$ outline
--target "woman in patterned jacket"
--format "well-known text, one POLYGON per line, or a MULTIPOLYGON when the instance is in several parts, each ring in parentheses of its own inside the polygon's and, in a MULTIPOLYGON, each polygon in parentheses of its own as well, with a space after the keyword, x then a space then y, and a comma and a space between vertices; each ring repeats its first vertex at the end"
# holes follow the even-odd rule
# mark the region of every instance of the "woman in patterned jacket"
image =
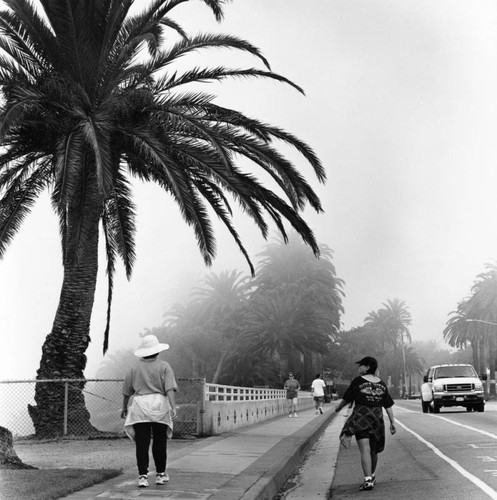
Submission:
POLYGON ((356 362, 358 366, 359 376, 353 380, 335 410, 335 415, 345 406, 354 403, 354 409, 346 421, 340 435, 341 443, 346 447, 350 446, 351 437, 355 435, 361 456, 361 463, 364 474, 364 480, 359 490, 372 490, 376 481, 375 473, 377 462, 377 455, 384 450, 385 442, 385 430, 383 418, 383 409, 384 407, 390 421, 390 431, 392 435, 396 432, 392 407, 394 402, 389 393, 386 385, 376 374, 378 364, 375 358, 367 356, 356 362))

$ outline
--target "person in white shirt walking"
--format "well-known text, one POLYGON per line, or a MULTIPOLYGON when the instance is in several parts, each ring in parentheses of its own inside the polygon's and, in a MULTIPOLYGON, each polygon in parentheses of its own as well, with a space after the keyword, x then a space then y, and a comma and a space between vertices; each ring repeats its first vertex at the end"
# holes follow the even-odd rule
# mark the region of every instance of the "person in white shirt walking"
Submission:
POLYGON ((315 405, 315 410, 316 408, 315 414, 323 414, 323 405, 326 385, 322 378, 320 374, 318 373, 312 383, 311 387, 311 391, 314 399, 315 405))

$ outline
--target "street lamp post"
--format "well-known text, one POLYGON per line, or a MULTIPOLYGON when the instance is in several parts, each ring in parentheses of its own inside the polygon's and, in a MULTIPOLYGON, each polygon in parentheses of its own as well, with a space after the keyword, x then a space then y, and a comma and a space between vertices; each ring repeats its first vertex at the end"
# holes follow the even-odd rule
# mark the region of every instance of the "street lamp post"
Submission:
POLYGON ((487 324, 497 326, 497 322, 491 322, 483 320, 475 319, 473 319, 465 318, 465 321, 468 322, 475 322, 487 324))

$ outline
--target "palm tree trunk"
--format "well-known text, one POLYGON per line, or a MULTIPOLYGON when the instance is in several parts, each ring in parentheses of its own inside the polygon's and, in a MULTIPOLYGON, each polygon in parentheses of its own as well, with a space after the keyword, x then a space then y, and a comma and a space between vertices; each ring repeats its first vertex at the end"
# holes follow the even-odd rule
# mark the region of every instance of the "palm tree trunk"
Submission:
POLYGON ((12 434, 9 430, 5 428, 0 426, 0 470, 9 469, 35 469, 35 467, 25 464, 17 455, 13 447, 13 439, 12 434))
POLYGON ((224 367, 224 363, 228 356, 229 352, 231 352, 231 347, 227 348, 222 352, 220 357, 214 374, 213 377, 212 383, 217 384, 223 368, 224 367))
MULTIPOLYGON (((97 279, 98 263, 98 235, 100 212, 100 204, 91 202, 89 196, 81 223, 81 232, 86 235, 84 249, 81 256, 65 262, 62 289, 51 333, 47 336, 42 349, 42 356, 36 379, 82 379, 87 360, 85 355, 90 339, 89 330, 97 279)), ((65 426, 68 434, 85 435, 96 431, 90 423, 90 415, 86 408, 83 392, 85 382, 71 383, 67 394, 68 398, 67 405, 68 411, 66 423, 64 421, 65 391, 64 383, 36 383, 35 394, 36 406, 28 405, 29 413, 32 419, 37 437, 55 437, 63 434, 65 426)))
POLYGON ((279 354, 280 358, 280 369, 285 379, 288 378, 288 374, 291 370, 295 369, 290 367, 290 353, 287 351, 279 354))

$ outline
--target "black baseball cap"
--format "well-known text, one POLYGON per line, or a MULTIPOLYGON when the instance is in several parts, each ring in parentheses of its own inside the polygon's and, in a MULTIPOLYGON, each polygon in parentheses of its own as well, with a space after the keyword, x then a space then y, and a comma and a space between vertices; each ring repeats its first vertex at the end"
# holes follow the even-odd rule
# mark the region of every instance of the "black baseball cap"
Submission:
POLYGON ((377 360, 374 358, 369 356, 365 356, 367 357, 364 357, 360 360, 356 362, 356 364, 370 367, 371 370, 376 371, 378 364, 377 360))

